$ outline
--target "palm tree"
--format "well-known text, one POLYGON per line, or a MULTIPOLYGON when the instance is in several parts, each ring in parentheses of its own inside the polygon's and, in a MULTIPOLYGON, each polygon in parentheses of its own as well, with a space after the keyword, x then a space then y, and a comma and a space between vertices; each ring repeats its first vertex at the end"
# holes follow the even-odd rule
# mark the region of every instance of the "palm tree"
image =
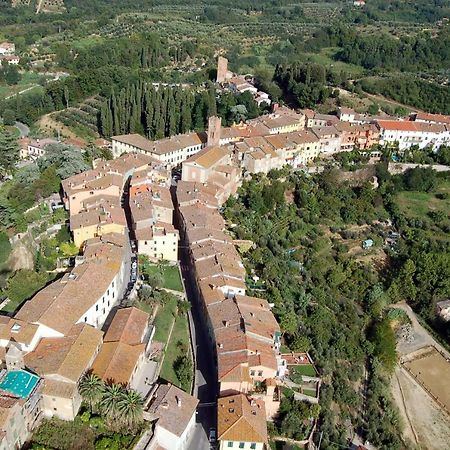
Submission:
POLYGON ((106 386, 99 404, 99 408, 102 414, 105 418, 111 429, 120 425, 117 423, 118 415, 118 407, 120 400, 122 400, 124 396, 124 389, 121 384, 111 384, 106 386))
POLYGON ((123 394, 122 398, 118 404, 118 411, 119 421, 130 430, 135 430, 143 421, 143 400, 140 394, 133 390, 126 390, 123 394))
POLYGON ((89 404, 90 409, 92 414, 94 409, 98 404, 102 397, 105 387, 103 382, 97 375, 92 373, 87 373, 80 382, 79 387, 79 391, 84 401, 89 404))

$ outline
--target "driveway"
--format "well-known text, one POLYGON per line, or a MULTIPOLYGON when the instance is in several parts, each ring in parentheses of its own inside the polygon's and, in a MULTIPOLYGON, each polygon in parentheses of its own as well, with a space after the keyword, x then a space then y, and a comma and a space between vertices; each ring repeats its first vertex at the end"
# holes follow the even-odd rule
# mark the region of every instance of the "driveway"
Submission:
POLYGON ((410 306, 404 302, 396 304, 392 304, 391 307, 405 311, 411 321, 414 338, 412 342, 398 342, 397 349, 399 356, 404 356, 427 346, 433 346, 450 358, 450 353, 433 338, 429 333, 419 322, 416 315, 410 306))

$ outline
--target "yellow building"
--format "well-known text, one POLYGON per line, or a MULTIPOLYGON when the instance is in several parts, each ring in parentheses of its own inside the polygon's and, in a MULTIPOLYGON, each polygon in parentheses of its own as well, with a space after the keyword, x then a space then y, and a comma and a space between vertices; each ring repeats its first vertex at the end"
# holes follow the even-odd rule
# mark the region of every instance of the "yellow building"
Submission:
POLYGON ((138 242, 138 254, 146 255, 153 260, 158 259, 156 260, 178 261, 178 250, 179 232, 174 228, 172 224, 167 223, 157 222, 156 224, 150 227, 136 230, 136 238, 138 242))
POLYGON ((84 242, 95 237, 111 233, 125 234, 127 227, 126 219, 123 211, 119 205, 116 206, 107 202, 103 206, 83 211, 70 217, 70 225, 73 235, 74 242, 77 247, 81 247, 84 242))

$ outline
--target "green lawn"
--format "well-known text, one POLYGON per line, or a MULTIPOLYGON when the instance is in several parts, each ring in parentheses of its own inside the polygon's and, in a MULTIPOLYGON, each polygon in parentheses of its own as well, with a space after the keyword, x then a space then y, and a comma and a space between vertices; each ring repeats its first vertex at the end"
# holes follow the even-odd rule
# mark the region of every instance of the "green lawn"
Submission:
POLYGON ((177 307, 177 303, 175 298, 170 301, 164 305, 159 305, 157 313, 153 325, 156 327, 155 331, 154 340, 160 342, 166 343, 168 338, 169 332, 174 319, 177 307))
POLYGON ((312 397, 316 397, 316 390, 314 389, 303 389, 302 392, 305 395, 312 397))
MULTIPOLYGON (((12 85, 10 86, 5 83, 0 83, 0 98, 4 98, 8 96, 13 95, 17 93, 33 87, 33 90, 40 89, 44 89, 38 84, 41 79, 46 77, 36 73, 32 72, 27 72, 22 75, 22 78, 17 85, 12 85)), ((27 92, 31 92, 31 90, 27 92)))
POLYGON ((162 275, 163 281, 163 288, 170 289, 176 291, 183 292, 183 287, 181 279, 179 270, 177 265, 146 265, 143 270, 150 275, 153 275, 159 273, 162 275))
POLYGON ((319 64, 321 64, 339 71, 344 71, 354 76, 361 76, 364 70, 362 67, 353 64, 349 64, 341 61, 338 61, 333 58, 339 48, 335 47, 330 47, 328 48, 324 48, 318 53, 306 53, 305 56, 312 62, 319 64))
POLYGON ((160 374, 160 377, 172 383, 187 392, 190 392, 190 386, 183 386, 178 379, 173 368, 175 362, 178 357, 186 355, 189 351, 190 347, 188 326, 186 314, 177 317, 172 333, 168 346, 167 346, 163 363, 160 374))
POLYGON ((289 366, 289 373, 290 373, 289 377, 292 381, 296 383, 301 384, 302 380, 301 376, 315 377, 317 376, 316 372, 313 366, 309 364, 305 365, 289 366))
POLYGON ((399 193, 396 198, 400 208, 404 214, 410 217, 424 218, 427 217, 427 213, 432 210, 448 212, 450 209, 450 198, 442 199, 437 198, 436 194, 443 193, 450 193, 450 182, 443 182, 437 191, 433 193, 410 191, 404 191, 399 193))

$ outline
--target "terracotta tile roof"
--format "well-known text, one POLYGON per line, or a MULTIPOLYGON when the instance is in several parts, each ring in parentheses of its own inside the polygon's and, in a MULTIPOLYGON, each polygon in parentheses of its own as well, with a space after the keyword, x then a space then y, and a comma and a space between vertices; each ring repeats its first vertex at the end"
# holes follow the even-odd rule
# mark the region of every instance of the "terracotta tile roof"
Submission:
POLYGON ((207 169, 219 164, 224 163, 230 158, 230 151, 225 147, 207 147, 186 160, 182 165, 189 164, 195 164, 207 169))
POLYGON ((127 308, 118 309, 104 337, 104 342, 110 342, 119 341, 126 344, 133 345, 141 344, 143 336, 147 329, 148 328, 149 314, 135 307, 131 307, 127 308))
POLYGON ((130 381, 134 370, 139 359, 145 350, 145 344, 133 345, 128 345, 121 342, 105 342, 102 346, 92 366, 92 371, 105 381, 110 381, 127 385, 130 381))
POLYGON ((114 136, 110 139, 136 147, 140 150, 151 154, 162 155, 186 148, 206 143, 206 133, 186 133, 188 134, 178 135, 155 141, 151 141, 137 134, 114 136))
POLYGON ((209 183, 198 183, 190 181, 184 181, 182 180, 177 183, 177 199, 178 205, 183 206, 191 205, 196 203, 200 203, 212 207, 218 207, 219 205, 217 197, 218 191, 217 187, 209 183))
POLYGON ((141 241, 149 241, 153 240, 155 236, 159 236, 174 235, 179 236, 179 231, 175 229, 173 225, 171 224, 161 222, 157 222, 154 226, 150 227, 141 228, 135 231, 136 240, 141 241))
POLYGON ((443 124, 412 121, 381 120, 378 120, 377 123, 380 129, 395 131, 418 132, 438 133, 442 133, 447 130, 443 124))
POLYGON ((214 330, 231 326, 239 326, 241 323, 241 316, 237 307, 236 303, 231 299, 224 299, 222 302, 213 304, 208 307, 208 315, 211 322, 214 330))
POLYGON ((35 336, 38 329, 38 325, 32 324, 26 321, 21 320, 16 318, 12 318, 5 323, 0 323, 0 339, 8 341, 11 341, 27 345, 29 345, 35 336))
POLYGON ((187 230, 195 228, 207 228, 210 230, 223 230, 225 227, 225 222, 222 216, 217 212, 215 213, 205 206, 201 204, 197 204, 193 205, 185 206, 178 208, 182 216, 184 225, 187 230))
POLYGON ((221 290, 212 286, 208 283, 201 279, 198 283, 202 298, 206 306, 219 302, 223 301, 225 297, 221 290))
POLYGON ((45 379, 43 385, 42 394, 52 397, 58 397, 62 398, 71 399, 76 395, 77 391, 77 384, 50 379, 45 379))
POLYGON ((319 138, 338 137, 340 133, 334 126, 325 126, 321 127, 316 127, 312 129, 312 132, 319 138))
POLYGON ((208 277, 201 281, 203 281, 211 286, 216 287, 223 287, 228 286, 241 289, 246 289, 246 285, 244 281, 224 276, 217 276, 215 277, 208 277))
POLYGON ((72 269, 71 274, 65 274, 63 278, 49 285, 40 291, 30 300, 26 302, 16 315, 17 319, 33 323, 41 323, 63 334, 68 333, 72 326, 79 321, 89 308, 93 306, 104 294, 120 270, 125 250, 125 236, 113 232, 87 241, 84 253, 84 262, 72 269))
POLYGON ((151 403, 148 411, 157 419, 157 425, 174 434, 178 437, 182 435, 195 412, 198 404, 198 400, 175 386, 171 385, 160 385, 157 390, 155 397, 151 403))
POLYGON ((256 442, 267 443, 267 432, 265 406, 263 401, 259 400, 253 400, 243 394, 238 394, 218 399, 218 439, 223 440, 245 442, 256 442))
POLYGON ((258 298, 246 296, 240 296, 238 294, 235 298, 236 303, 243 320, 246 332, 247 332, 272 340, 276 332, 280 332, 280 327, 275 318, 266 300, 258 298))
POLYGON ((211 258, 219 254, 223 255, 229 258, 239 259, 239 255, 234 245, 230 242, 225 243, 221 242, 212 241, 208 241, 203 243, 199 243, 191 245, 190 250, 195 262, 202 259, 211 258))
POLYGON ((42 338, 37 346, 35 350, 25 355, 24 359, 26 367, 44 377, 48 375, 57 375, 75 383, 79 380, 84 373, 89 367, 102 341, 102 332, 88 325, 82 324, 76 324, 70 331, 67 336, 59 338, 42 338))
POLYGON ((112 224, 120 225, 124 227, 127 225, 126 219, 124 211, 119 204, 116 204, 106 201, 100 206, 94 206, 85 211, 81 211, 74 215, 70 215, 70 230, 76 230, 82 228, 98 225, 98 226, 112 224))
POLYGON ((423 120, 421 121, 440 123, 446 124, 450 124, 450 116, 448 115, 437 114, 425 113, 420 112, 415 115, 415 120, 418 121, 423 120))
POLYGON ((143 170, 154 164, 160 164, 157 160, 149 155, 142 154, 142 153, 131 152, 109 161, 101 161, 96 164, 96 169, 106 174, 109 173, 115 173, 124 176, 136 170, 143 170))
POLYGON ((230 256, 218 253, 211 258, 195 262, 196 275, 200 279, 221 275, 244 280, 245 278, 245 270, 239 258, 230 257, 230 256))
POLYGON ((250 380, 248 365, 248 353, 244 350, 228 353, 221 353, 217 355, 217 362, 218 380, 220 383, 229 382, 246 382, 250 380))

